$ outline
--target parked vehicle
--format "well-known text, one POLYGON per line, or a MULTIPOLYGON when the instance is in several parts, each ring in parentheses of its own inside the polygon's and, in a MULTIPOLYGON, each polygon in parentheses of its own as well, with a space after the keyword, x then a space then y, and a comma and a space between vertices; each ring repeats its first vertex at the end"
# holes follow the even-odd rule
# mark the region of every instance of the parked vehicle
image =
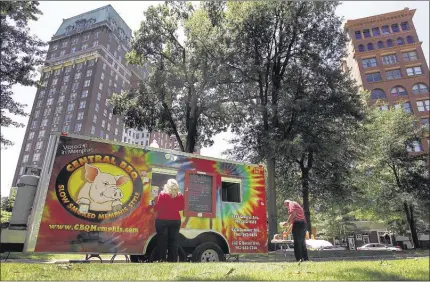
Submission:
POLYGON ((400 247, 396 246, 388 246, 383 244, 375 243, 370 243, 372 244, 367 244, 360 247, 357 247, 357 251, 402 251, 402 249, 400 247))
POLYGON ((193 262, 224 261, 226 255, 268 253, 264 167, 260 165, 247 164, 173 151, 114 142, 67 134, 52 134, 50 139, 40 179, 34 176, 22 176, 9 227, 1 232, 1 251, 7 251, 12 249, 28 252, 100 254, 122 254, 131 255, 131 261, 152 261, 157 248, 154 223, 156 216, 153 199, 160 193, 168 179, 175 178, 185 199, 179 243, 179 254, 182 261, 189 257, 193 262))
POLYGON ((341 246, 324 246, 322 247, 318 250, 327 251, 342 251, 346 250, 346 248, 341 246))

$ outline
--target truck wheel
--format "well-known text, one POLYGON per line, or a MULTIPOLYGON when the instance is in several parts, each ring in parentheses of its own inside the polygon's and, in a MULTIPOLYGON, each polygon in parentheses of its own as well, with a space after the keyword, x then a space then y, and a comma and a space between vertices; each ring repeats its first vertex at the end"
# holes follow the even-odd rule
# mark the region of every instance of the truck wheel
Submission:
POLYGON ((210 242, 205 242, 196 247, 192 254, 192 261, 195 262, 216 262, 225 261, 225 255, 223 251, 216 243, 210 242))
MULTIPOLYGON (((179 246, 178 249, 178 262, 182 262, 186 261, 186 254, 182 247, 179 246)), ((158 248, 156 246, 152 251, 150 255, 149 261, 151 262, 155 262, 156 254, 158 248)), ((167 259, 167 253, 166 255, 166 261, 167 259)))

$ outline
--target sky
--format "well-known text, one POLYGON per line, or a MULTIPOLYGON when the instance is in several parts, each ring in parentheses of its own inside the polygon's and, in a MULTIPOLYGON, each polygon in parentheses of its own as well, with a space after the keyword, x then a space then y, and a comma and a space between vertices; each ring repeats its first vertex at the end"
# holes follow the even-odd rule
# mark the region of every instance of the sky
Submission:
MULTIPOLYGON (((30 23, 30 31, 44 41, 49 41, 61 24, 62 20, 106 5, 111 4, 133 31, 138 29, 143 16, 143 11, 152 5, 160 3, 156 1, 115 1, 111 2, 103 1, 41 1, 39 7, 43 14, 38 21, 30 23)), ((429 1, 347 1, 338 7, 337 14, 345 19, 356 19, 404 9, 406 6, 410 9, 416 9, 414 20, 414 24, 417 30, 419 39, 423 42, 422 46, 428 64, 429 61, 429 1)), ((5 196, 9 193, 26 128, 7 128, 1 127, 1 133, 16 144, 5 150, 1 149, 1 195, 5 196)), ((222 157, 221 153, 226 149, 231 148, 231 145, 227 141, 233 136, 227 132, 218 135, 214 137, 214 145, 209 148, 203 148, 200 154, 215 157, 222 157)), ((26 112, 30 113, 36 92, 36 88, 32 87, 15 86, 13 88, 15 100, 27 105, 26 112)), ((14 117, 14 120, 21 122, 27 125, 28 117, 14 117)))

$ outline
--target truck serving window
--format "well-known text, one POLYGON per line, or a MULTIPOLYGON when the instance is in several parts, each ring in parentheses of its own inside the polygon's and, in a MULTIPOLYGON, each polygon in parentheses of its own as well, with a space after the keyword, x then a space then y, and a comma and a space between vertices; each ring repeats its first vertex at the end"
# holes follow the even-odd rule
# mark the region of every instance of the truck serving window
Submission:
POLYGON ((152 194, 154 194, 155 196, 156 191, 154 190, 158 189, 157 195, 158 194, 162 191, 165 184, 167 183, 168 179, 172 179, 170 178, 176 179, 177 175, 177 171, 169 169, 160 168, 154 167, 152 170, 152 181, 151 179, 152 194))
POLYGON ((222 177, 222 201, 225 202, 231 202, 240 203, 241 201, 241 179, 232 178, 222 177))

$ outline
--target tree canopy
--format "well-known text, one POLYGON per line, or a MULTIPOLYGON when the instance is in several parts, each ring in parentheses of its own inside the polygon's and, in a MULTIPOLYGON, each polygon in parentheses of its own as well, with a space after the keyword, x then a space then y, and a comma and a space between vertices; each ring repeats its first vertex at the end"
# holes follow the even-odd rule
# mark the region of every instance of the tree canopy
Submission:
MULTIPOLYGON (((1 82, 0 87, 1 127, 7 127, 12 126, 19 127, 23 127, 24 125, 13 120, 7 113, 24 116, 27 115, 24 110, 25 105, 14 101, 13 96, 12 87, 17 84, 25 86, 32 86, 36 85, 35 76, 35 69, 43 63, 44 47, 45 43, 30 33, 28 26, 29 21, 36 21, 42 13, 38 8, 39 1, 2 1, 0 4, 1 13, 0 17, 1 23, 0 27, 1 41, 1 48, 0 72, 1 82)), ((0 143, 4 146, 8 146, 13 145, 11 141, 1 134, 0 143)))

